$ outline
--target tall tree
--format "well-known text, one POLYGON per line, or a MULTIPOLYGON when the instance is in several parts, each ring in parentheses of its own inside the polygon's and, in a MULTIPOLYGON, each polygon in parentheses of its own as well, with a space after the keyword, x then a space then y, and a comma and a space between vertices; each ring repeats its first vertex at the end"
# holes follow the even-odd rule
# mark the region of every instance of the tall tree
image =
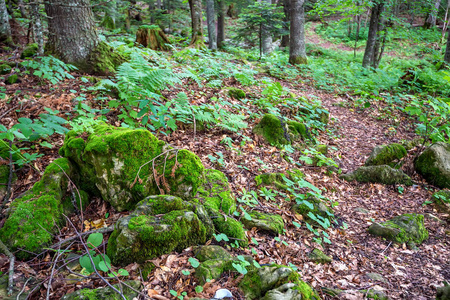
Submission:
POLYGON ((441 1, 442 0, 435 0, 435 2, 434 2, 430 12, 429 13, 426 19, 424 24, 424 28, 431 28, 436 26, 437 18, 437 16, 439 9, 441 1))
POLYGON ((9 18, 6 6, 5 0, 0 0, 0 42, 11 42, 11 30, 9 22, 9 18))
POLYGON ((40 13, 39 12, 40 5, 40 1, 37 0, 30 4, 31 8, 30 8, 32 19, 33 29, 35 41, 38 45, 38 48, 37 55, 43 55, 43 50, 44 42, 42 26, 40 13))
MULTIPOLYGON (((291 5, 290 0, 283 0, 282 2, 284 13, 284 19, 283 19, 285 23, 284 27, 287 32, 289 31, 289 22, 291 13, 290 8, 291 5)), ((286 34, 281 37, 281 42, 280 47, 288 47, 290 42, 289 39, 289 34, 286 34)), ((279 3, 281 4, 281 0, 279 3)))
POLYGON ((217 41, 216 28, 215 17, 214 0, 206 0, 207 23, 208 34, 209 44, 209 49, 216 50, 217 48, 217 41))
MULTIPOLYGON (((265 56, 266 55, 270 54, 272 45, 272 33, 271 33, 269 28, 270 26, 270 24, 264 23, 262 23, 261 33, 262 37, 262 52, 265 56)), ((269 5, 273 3, 272 2, 271 0, 261 0, 267 2, 269 5)))
POLYGON ((205 46, 204 41, 202 23, 202 13, 201 0, 189 0, 189 3, 191 14, 192 33, 191 46, 195 47, 196 48, 202 48, 205 46))
POLYGON ((377 53, 375 52, 377 45, 377 39, 379 39, 382 25, 382 16, 384 9, 384 0, 377 0, 374 4, 371 10, 371 15, 370 19, 368 37, 364 54, 362 66, 366 68, 370 66, 373 66, 376 61, 377 53))
POLYGON ((446 48, 444 56, 444 61, 448 64, 450 64, 450 33, 449 31, 447 38, 446 48))
POLYGON ((222 48, 225 38, 225 26, 226 8, 227 8, 225 0, 219 0, 218 18, 217 33, 217 44, 218 48, 222 48))
POLYGON ((307 62, 306 52, 305 35, 304 25, 305 21, 304 4, 305 0, 291 0, 290 11, 290 21, 291 19, 290 28, 290 38, 289 61, 292 64, 306 64, 307 62))
POLYGON ((115 67, 124 60, 110 48, 107 44, 100 42, 95 27, 94 19, 89 0, 49 0, 45 2, 45 7, 48 18, 48 25, 49 37, 45 48, 46 52, 51 53, 65 62, 77 66, 80 70, 92 73, 108 73, 113 72, 115 67))

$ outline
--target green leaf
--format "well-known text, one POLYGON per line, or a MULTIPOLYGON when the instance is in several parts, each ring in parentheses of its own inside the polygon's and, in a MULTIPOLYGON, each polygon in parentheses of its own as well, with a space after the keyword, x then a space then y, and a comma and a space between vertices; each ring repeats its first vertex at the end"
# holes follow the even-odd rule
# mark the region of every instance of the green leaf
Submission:
POLYGON ((190 272, 187 270, 182 270, 181 273, 186 276, 190 275, 190 272))
POLYGON ((84 255, 80 257, 79 262, 82 268, 84 268, 89 274, 93 272, 94 272, 94 268, 93 268, 92 264, 88 255, 84 255))
POLYGON ((199 285, 195 287, 195 289, 196 293, 200 293, 203 292, 203 287, 199 285))
POLYGON ((104 272, 109 272, 111 268, 111 264, 106 262, 103 260, 101 260, 98 265, 98 269, 104 272))
POLYGON ((127 270, 123 269, 119 269, 118 272, 118 276, 129 276, 129 272, 127 270))
POLYGON ((93 233, 91 234, 90 234, 87 240, 87 243, 90 248, 95 248, 99 246, 100 246, 103 241, 103 234, 101 233, 93 233))
POLYGON ((198 260, 192 257, 191 256, 188 260, 188 261, 191 265, 193 268, 197 268, 200 264, 198 260))

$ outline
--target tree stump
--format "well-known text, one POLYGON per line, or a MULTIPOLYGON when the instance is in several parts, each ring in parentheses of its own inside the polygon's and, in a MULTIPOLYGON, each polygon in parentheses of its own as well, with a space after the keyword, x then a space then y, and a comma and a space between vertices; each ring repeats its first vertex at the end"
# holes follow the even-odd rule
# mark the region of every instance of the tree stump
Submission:
POLYGON ((144 25, 139 28, 136 34, 136 42, 140 44, 145 47, 149 48, 153 50, 169 50, 169 46, 170 42, 163 32, 159 26, 155 25, 144 25))

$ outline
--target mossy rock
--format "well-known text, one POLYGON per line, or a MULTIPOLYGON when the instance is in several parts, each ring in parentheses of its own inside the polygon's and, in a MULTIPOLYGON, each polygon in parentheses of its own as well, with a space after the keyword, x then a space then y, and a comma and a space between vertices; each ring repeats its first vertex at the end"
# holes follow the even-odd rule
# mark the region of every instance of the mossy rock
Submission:
POLYGON ((417 214, 404 214, 382 223, 375 223, 370 226, 368 230, 370 234, 382 237, 394 242, 401 243, 413 242, 417 244, 421 244, 425 240, 428 238, 428 232, 424 226, 423 219, 424 219, 423 215, 417 214))
POLYGON ((402 145, 395 143, 387 145, 376 146, 372 151, 369 157, 365 163, 366 166, 381 165, 389 165, 395 161, 399 160, 406 156, 408 151, 402 145))
POLYGON ((215 229, 220 233, 227 235, 231 242, 237 241, 240 246, 245 247, 248 245, 248 242, 243 225, 242 223, 228 216, 224 216, 224 215, 217 211, 211 210, 207 210, 213 222, 215 229))
POLYGON ((341 175, 340 178, 347 181, 351 181, 356 180, 356 181, 366 183, 364 182, 380 183, 389 185, 394 184, 403 184, 409 186, 411 186, 413 183, 410 177, 400 170, 394 169, 387 165, 381 165, 377 166, 367 166, 361 167, 354 171, 350 173, 341 175))
POLYGON ((436 300, 450 300, 450 285, 447 284, 442 287, 440 287, 437 289, 436 300))
POLYGON ((305 125, 301 123, 293 121, 281 119, 272 114, 265 114, 258 124, 254 127, 253 132, 257 135, 261 136, 268 143, 274 146, 280 147, 280 146, 292 143, 299 140, 307 138, 307 130, 305 125))
POLYGON ((330 218, 328 217, 333 216, 333 210, 324 203, 324 201, 314 196, 310 196, 305 200, 304 200, 300 203, 295 204, 292 208, 292 210, 296 213, 300 214, 307 220, 309 220, 309 213, 313 213, 314 215, 318 215, 325 218, 330 218))
POLYGON ((419 174, 421 174, 429 183, 434 185, 440 188, 450 188, 450 144, 442 142, 437 142, 424 150, 422 154, 416 159, 415 163, 415 168, 419 174))
POLYGON ((36 55, 38 51, 39 47, 37 43, 31 43, 33 44, 28 44, 23 51, 21 55, 22 60, 23 59, 32 57, 36 55))
POLYGON ((239 288, 243 291, 246 299, 250 300, 257 299, 261 299, 270 291, 278 288, 288 283, 293 283, 294 285, 289 289, 296 291, 295 295, 301 295, 300 299, 310 300, 313 299, 320 299, 319 295, 308 284, 301 280, 301 276, 291 268, 289 267, 277 265, 273 265, 256 269, 256 268, 250 270, 243 278, 239 284, 239 288))
POLYGON ((171 148, 151 134, 147 129, 136 129, 118 128, 104 124, 94 125, 92 134, 84 133, 80 134, 71 130, 66 136, 63 146, 60 150, 60 155, 69 158, 79 170, 81 178, 80 187, 92 195, 99 195, 119 211, 134 209, 136 203, 149 195, 168 194, 181 197, 186 200, 190 200, 197 194, 197 190, 203 182, 203 174, 204 168, 199 158, 189 150, 180 150, 171 148))
POLYGON ((417 137, 411 140, 403 140, 401 141, 401 145, 408 151, 413 149, 414 147, 419 146, 424 144, 424 139, 421 137, 417 137))
POLYGON ((38 253, 53 241, 53 234, 57 232, 58 226, 62 225, 64 218, 62 200, 66 193, 68 186, 68 177, 76 181, 77 177, 73 167, 67 159, 63 158, 57 159, 47 167, 41 180, 34 184, 33 188, 28 191, 22 196, 14 200, 11 204, 8 216, 3 227, 0 230, 0 239, 8 246, 10 250, 14 251, 20 248, 25 250, 16 253, 16 257, 20 259, 26 259, 34 256, 33 252, 38 253))
POLYGON ((228 271, 233 270, 233 265, 232 267, 233 258, 215 258, 217 259, 212 259, 204 261, 200 265, 195 271, 195 276, 198 280, 200 285, 204 285, 208 280, 219 279, 224 272, 228 271))
POLYGON ((19 82, 19 75, 17 74, 13 74, 5 78, 5 84, 9 85, 14 84, 19 82))
POLYGON ((280 215, 274 214, 270 214, 262 213, 255 211, 253 211, 248 214, 251 216, 251 221, 244 218, 241 221, 246 229, 251 229, 255 227, 261 231, 275 235, 282 234, 284 227, 284 223, 283 219, 280 215))
POLYGON ((199 186, 197 194, 195 198, 201 202, 207 209, 212 209, 218 211, 223 211, 225 214, 230 215, 236 211, 236 200, 234 195, 230 188, 228 180, 226 176, 221 171, 213 169, 205 169, 204 174, 205 179, 201 185, 199 186))
POLYGON ((304 177, 304 173, 297 169, 291 169, 293 170, 288 170, 286 175, 282 173, 264 173, 256 176, 255 179, 257 185, 270 186, 282 190, 287 190, 288 188, 284 179, 282 178, 284 177, 288 178, 290 180, 295 181, 300 179, 304 177))
MULTIPOLYGON (((85 288, 66 295, 61 298, 63 300, 119 300, 123 299, 119 293, 115 292, 110 286, 102 288, 92 289, 85 288)), ((113 285, 117 290, 121 291, 123 295, 127 300, 131 300, 136 298, 139 294, 140 290, 142 289, 142 285, 140 281, 132 280, 134 281, 124 281, 124 284, 118 285, 120 284, 113 285)))
POLYGON ((0 75, 10 74, 9 73, 11 72, 12 68, 7 64, 0 64, 0 75))
POLYGON ((205 243, 208 239, 212 237, 213 229, 212 223, 203 206, 183 201, 177 197, 165 195, 151 196, 140 202, 135 210, 130 215, 120 219, 116 222, 115 229, 108 240, 107 253, 113 263, 114 264, 123 266, 133 262, 141 263, 159 256, 175 251, 181 251, 187 247, 205 243))
POLYGON ((230 97, 238 100, 243 99, 246 97, 246 93, 242 90, 237 88, 231 87, 229 88, 228 89, 228 94, 230 97))
POLYGON ((450 190, 442 190, 437 192, 432 195, 432 199, 435 204, 440 212, 450 214, 450 190))
POLYGON ((194 249, 195 257, 201 262, 202 262, 213 259, 229 260, 233 259, 233 257, 228 251, 221 247, 217 245, 204 245, 206 246, 201 246, 197 247, 194 249))
POLYGON ((323 264, 332 262, 332 258, 323 253, 322 251, 316 248, 315 247, 308 255, 308 257, 312 262, 319 263, 323 264))

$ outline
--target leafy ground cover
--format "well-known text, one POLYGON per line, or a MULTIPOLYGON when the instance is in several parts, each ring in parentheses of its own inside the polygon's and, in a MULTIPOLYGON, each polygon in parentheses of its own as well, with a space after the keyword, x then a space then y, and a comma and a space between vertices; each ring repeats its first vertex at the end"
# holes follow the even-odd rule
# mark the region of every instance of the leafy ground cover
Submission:
MULTIPOLYGON (((323 299, 333 298, 320 292, 320 286, 347 289, 383 289, 392 299, 434 299, 437 285, 450 280, 450 240, 448 223, 441 223, 448 216, 438 213, 428 203, 435 188, 428 185, 413 171, 412 160, 420 147, 412 148, 402 168, 416 183, 412 186, 387 186, 379 184, 348 183, 338 178, 339 173, 351 172, 363 164, 374 146, 417 138, 417 123, 427 125, 419 133, 433 140, 448 140, 448 111, 438 109, 435 101, 447 101, 449 86, 445 72, 434 69, 429 55, 421 61, 405 62, 392 55, 376 72, 362 69, 346 45, 335 48, 315 33, 309 32, 310 59, 307 66, 296 68, 287 64, 287 53, 278 52, 258 62, 259 52, 230 48, 225 52, 212 52, 186 49, 167 54, 129 48, 124 43, 116 42, 115 46, 132 57, 131 62, 121 66, 114 77, 95 78, 75 73, 62 76, 48 75, 59 82, 52 84, 39 73, 33 75, 32 65, 26 64, 29 75, 22 71, 19 83, 0 86, 5 97, 0 103, 0 122, 28 156, 17 173, 18 179, 11 198, 18 196, 38 180, 45 167, 58 156, 64 133, 68 127, 85 129, 102 120, 117 126, 146 127, 161 139, 177 147, 188 149, 200 157, 205 167, 218 169, 226 175, 241 204, 241 217, 251 210, 280 214, 285 222, 284 234, 274 237, 252 229, 247 232, 249 248, 237 248, 217 238, 211 242, 228 247, 237 255, 251 255, 261 264, 276 263, 295 267, 306 281, 319 291, 323 299), (333 222, 324 227, 310 227, 301 216, 292 211, 284 193, 258 186, 255 177, 266 172, 286 172, 295 166, 305 174, 305 185, 300 188, 304 195, 308 189, 328 199, 334 210, 333 222), (425 226, 431 235, 417 251, 370 236, 366 230, 373 222, 384 221, 403 213, 425 214, 425 226), (252 129, 263 115, 268 112, 305 123, 310 130, 311 140, 298 147, 287 146, 279 148, 269 145, 253 133, 252 129), (314 264, 306 255, 317 246, 334 259, 332 263, 326 265, 314 264), (318 155, 314 149, 317 144, 328 144, 328 157, 318 155), (37 124, 30 133, 15 124, 30 124, 28 120, 37 124), (329 125, 320 121, 320 113, 329 112, 329 125), (230 92, 231 88, 241 89, 245 96, 230 92), (368 273, 381 274, 382 278, 370 279, 368 273), (425 110, 431 118, 419 118, 425 110), (315 160, 320 162, 315 165, 305 163, 315 160)), ((141 269, 136 263, 123 268, 130 279, 142 280, 146 296, 162 299, 173 297, 212 297, 216 288, 227 288, 239 299, 239 272, 227 272, 220 280, 207 282, 202 289, 195 289, 193 249, 189 248, 181 252, 162 256, 151 261, 156 267, 143 279, 141 269)), ((113 224, 121 215, 99 199, 94 199, 81 216, 71 216, 71 222, 79 229, 85 231, 113 224)), ((102 286, 102 282, 93 275, 78 283, 67 282, 61 274, 52 279, 51 289, 45 283, 34 292, 33 299, 45 298, 49 290, 50 299, 60 299, 64 294, 81 288, 102 286)), ((16 273, 18 278, 36 277, 43 283, 53 276, 54 255, 50 250, 29 261, 18 262, 16 273)), ((55 241, 76 236, 73 226, 66 224, 55 241)), ((0 271, 7 272, 8 258, 0 255, 0 271)), ((81 244, 74 243, 69 247, 74 253, 83 251, 81 244)), ((96 241, 95 245, 104 251, 105 243, 96 241)), ((2 59, 8 59, 10 54, 2 53, 2 59)), ((57 68, 56 74, 69 74, 57 68)))

